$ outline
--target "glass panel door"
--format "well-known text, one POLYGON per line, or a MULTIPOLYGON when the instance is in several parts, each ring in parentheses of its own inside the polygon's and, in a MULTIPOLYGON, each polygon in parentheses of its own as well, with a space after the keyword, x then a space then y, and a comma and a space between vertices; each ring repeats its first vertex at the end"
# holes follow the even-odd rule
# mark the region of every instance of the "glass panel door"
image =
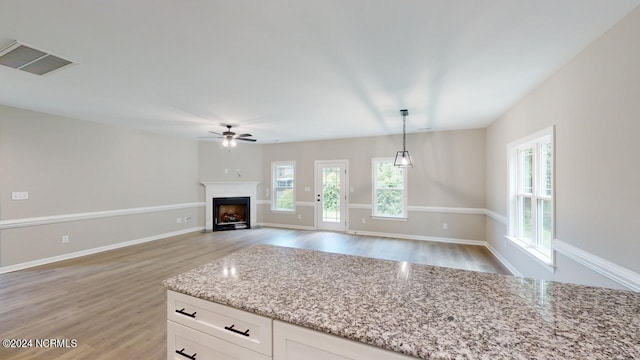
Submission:
POLYGON ((339 166, 335 167, 331 167, 327 166, 322 168, 322 197, 321 205, 322 211, 322 221, 336 223, 340 222, 341 218, 340 214, 341 210, 340 188, 341 178, 341 169, 339 166))
POLYGON ((346 231, 346 161, 332 162, 316 162, 316 228, 323 230, 346 231))

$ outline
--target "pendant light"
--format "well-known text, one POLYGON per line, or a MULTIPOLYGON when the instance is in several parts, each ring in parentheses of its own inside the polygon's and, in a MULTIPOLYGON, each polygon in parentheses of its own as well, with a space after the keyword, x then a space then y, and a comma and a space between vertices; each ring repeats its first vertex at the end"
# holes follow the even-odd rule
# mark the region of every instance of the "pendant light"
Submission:
POLYGON ((404 109, 399 111, 403 117, 403 150, 397 151, 394 163, 394 166, 402 167, 406 168, 409 167, 413 167, 412 159, 409 153, 406 149, 406 117, 408 114, 408 109, 404 109))

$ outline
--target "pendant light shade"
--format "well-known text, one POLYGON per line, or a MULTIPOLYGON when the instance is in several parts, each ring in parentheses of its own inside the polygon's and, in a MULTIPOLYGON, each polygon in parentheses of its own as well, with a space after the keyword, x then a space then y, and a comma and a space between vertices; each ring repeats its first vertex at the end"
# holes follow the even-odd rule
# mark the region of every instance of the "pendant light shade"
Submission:
POLYGON ((408 114, 408 109, 404 109, 400 111, 403 118, 403 150, 397 151, 394 163, 394 166, 403 167, 413 167, 412 159, 409 153, 406 149, 406 117, 408 114))
POLYGON ((410 155, 408 151, 398 151, 395 158, 394 165, 400 167, 413 167, 412 160, 410 155))

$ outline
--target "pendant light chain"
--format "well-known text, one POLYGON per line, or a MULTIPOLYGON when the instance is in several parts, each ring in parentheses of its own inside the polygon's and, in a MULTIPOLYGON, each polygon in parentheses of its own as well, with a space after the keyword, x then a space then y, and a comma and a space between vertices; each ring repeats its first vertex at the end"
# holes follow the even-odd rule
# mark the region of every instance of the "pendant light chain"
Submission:
POLYGON ((403 113, 403 151, 406 151, 406 113, 403 113))

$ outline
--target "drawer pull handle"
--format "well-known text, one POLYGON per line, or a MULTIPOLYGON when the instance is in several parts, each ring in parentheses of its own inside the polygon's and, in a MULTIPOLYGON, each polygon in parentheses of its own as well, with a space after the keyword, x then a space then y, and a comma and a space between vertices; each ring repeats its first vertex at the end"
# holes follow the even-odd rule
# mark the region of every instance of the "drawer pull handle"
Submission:
POLYGON ((176 310, 176 312, 189 317, 194 318, 196 317, 196 313, 198 312, 192 312, 194 313, 190 314, 184 311, 186 309, 184 308, 183 308, 179 310, 176 310))
POLYGON ((242 332, 238 330, 234 329, 235 324, 234 324, 229 327, 225 326, 224 329, 241 335, 249 337, 250 336, 249 333, 250 329, 245 330, 247 331, 242 332))
POLYGON ((180 349, 182 350, 177 350, 175 351, 176 353, 181 355, 192 360, 196 360, 196 357, 197 353, 192 354, 194 355, 189 355, 185 353, 184 352, 185 348, 180 349))

